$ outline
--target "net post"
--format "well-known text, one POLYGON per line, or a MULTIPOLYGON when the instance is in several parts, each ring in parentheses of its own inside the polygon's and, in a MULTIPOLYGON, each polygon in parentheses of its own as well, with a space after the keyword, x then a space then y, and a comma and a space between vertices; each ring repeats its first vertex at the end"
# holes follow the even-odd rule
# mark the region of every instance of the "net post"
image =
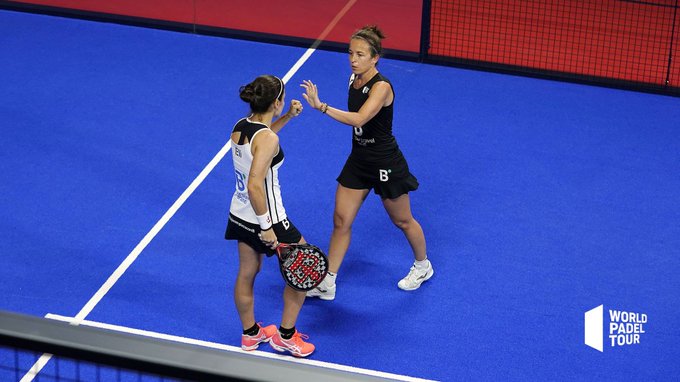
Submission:
POLYGON ((419 62, 423 62, 427 59, 430 45, 430 37, 431 15, 431 0, 423 0, 422 5, 421 30, 420 41, 419 62))

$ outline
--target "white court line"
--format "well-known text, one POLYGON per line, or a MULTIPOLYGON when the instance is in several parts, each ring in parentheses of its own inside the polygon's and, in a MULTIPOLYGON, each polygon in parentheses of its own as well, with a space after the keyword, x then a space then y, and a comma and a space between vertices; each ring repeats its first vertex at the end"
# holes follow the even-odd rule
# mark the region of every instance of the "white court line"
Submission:
MULTIPOLYGON (((79 325, 109 291, 147 246, 166 224, 189 197, 204 180, 207 176, 221 160, 231 148, 230 142, 227 142, 195 179, 144 237, 140 242, 111 275, 80 311, 70 323, 73 325, 79 325)), ((19 382, 31 382, 34 378, 53 356, 45 352, 34 364, 19 382)))
MULTIPOLYGON (((223 158, 231 148, 231 143, 227 142, 184 192, 180 196, 170 208, 153 227, 86 304, 75 317, 71 324, 76 325, 80 324, 108 292, 123 274, 132 264, 146 247, 160 231, 213 169, 223 158)), ((285 84, 299 69, 307 60, 337 23, 358 0, 350 0, 340 11, 319 36, 312 45, 295 64, 282 79, 285 84)), ((23 377, 19 382, 31 382, 34 378, 51 359, 52 354, 44 353, 23 377)))
MULTIPOLYGON (((86 320, 80 320, 79 325, 87 326, 152 338, 166 340, 175 342, 200 346, 208 348, 251 355, 266 358, 281 360, 289 362, 316 366, 324 368, 389 379, 400 381, 417 382, 432 382, 432 380, 423 379, 378 371, 353 367, 309 359, 297 358, 291 356, 278 354, 255 350, 253 351, 245 351, 238 347, 212 342, 172 335, 104 323, 86 320)), ((47 314, 45 317, 52 320, 73 323, 77 320, 69 317, 53 314, 47 314)))

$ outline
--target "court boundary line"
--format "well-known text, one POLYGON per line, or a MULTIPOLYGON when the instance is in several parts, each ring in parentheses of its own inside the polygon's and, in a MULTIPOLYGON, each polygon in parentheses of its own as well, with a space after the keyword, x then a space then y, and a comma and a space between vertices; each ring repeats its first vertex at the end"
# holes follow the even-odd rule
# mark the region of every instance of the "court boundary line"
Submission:
MULTIPOLYGON (((151 229, 90 299, 74 318, 71 324, 75 325, 79 325, 85 318, 97 305, 138 257, 141 253, 169 221, 184 203, 222 159, 231 148, 230 142, 227 142, 217 154, 213 158, 151 229)), ((48 353, 44 353, 39 358, 19 382, 31 382, 34 378, 50 360, 52 355, 48 353)))
POLYGON ((375 370, 362 368, 305 358, 298 358, 288 355, 281 354, 257 350, 249 351, 245 351, 239 347, 220 343, 151 331, 95 321, 87 320, 78 320, 72 317, 49 313, 44 317, 51 320, 75 324, 90 327, 150 338, 165 340, 178 343, 194 345, 217 350, 250 355, 263 358, 281 360, 289 362, 309 365, 346 372, 390 379, 399 381, 412 382, 436 382, 433 380, 425 379, 375 370))
MULTIPOLYGON (((107 279, 74 318, 73 325, 79 325, 115 284, 146 247, 162 229, 197 188, 224 157, 231 148, 230 140, 224 145, 208 164, 144 237, 133 250, 107 279)), ((306 61, 340 20, 358 0, 349 0, 343 8, 339 11, 314 42, 283 77, 282 81, 286 84, 306 61)), ((19 382, 31 382, 48 362, 52 358, 52 354, 43 353, 19 382)))

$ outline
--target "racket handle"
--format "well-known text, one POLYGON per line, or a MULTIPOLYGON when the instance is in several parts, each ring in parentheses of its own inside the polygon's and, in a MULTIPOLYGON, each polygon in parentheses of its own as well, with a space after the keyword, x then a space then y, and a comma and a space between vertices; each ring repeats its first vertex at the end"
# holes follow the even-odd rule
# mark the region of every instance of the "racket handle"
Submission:
POLYGON ((275 248, 274 250, 280 257, 282 253, 281 252, 286 249, 290 247, 290 245, 285 243, 279 243, 275 248))

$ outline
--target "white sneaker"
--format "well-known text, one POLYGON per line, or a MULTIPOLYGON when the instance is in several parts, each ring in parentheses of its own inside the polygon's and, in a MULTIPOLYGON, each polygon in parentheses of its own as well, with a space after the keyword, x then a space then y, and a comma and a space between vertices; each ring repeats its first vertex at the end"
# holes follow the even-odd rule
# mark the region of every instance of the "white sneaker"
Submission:
POLYGON ((336 287, 335 283, 331 284, 330 285, 326 277, 317 287, 311 290, 306 293, 306 297, 317 297, 323 300, 331 301, 335 299, 336 287))
POLYGON ((427 281, 433 276, 434 272, 432 265, 430 261, 428 261, 428 267, 421 269, 416 268, 415 263, 410 269, 410 271, 406 277, 399 281, 398 286, 400 289, 408 291, 414 290, 419 288, 423 282, 427 281))

